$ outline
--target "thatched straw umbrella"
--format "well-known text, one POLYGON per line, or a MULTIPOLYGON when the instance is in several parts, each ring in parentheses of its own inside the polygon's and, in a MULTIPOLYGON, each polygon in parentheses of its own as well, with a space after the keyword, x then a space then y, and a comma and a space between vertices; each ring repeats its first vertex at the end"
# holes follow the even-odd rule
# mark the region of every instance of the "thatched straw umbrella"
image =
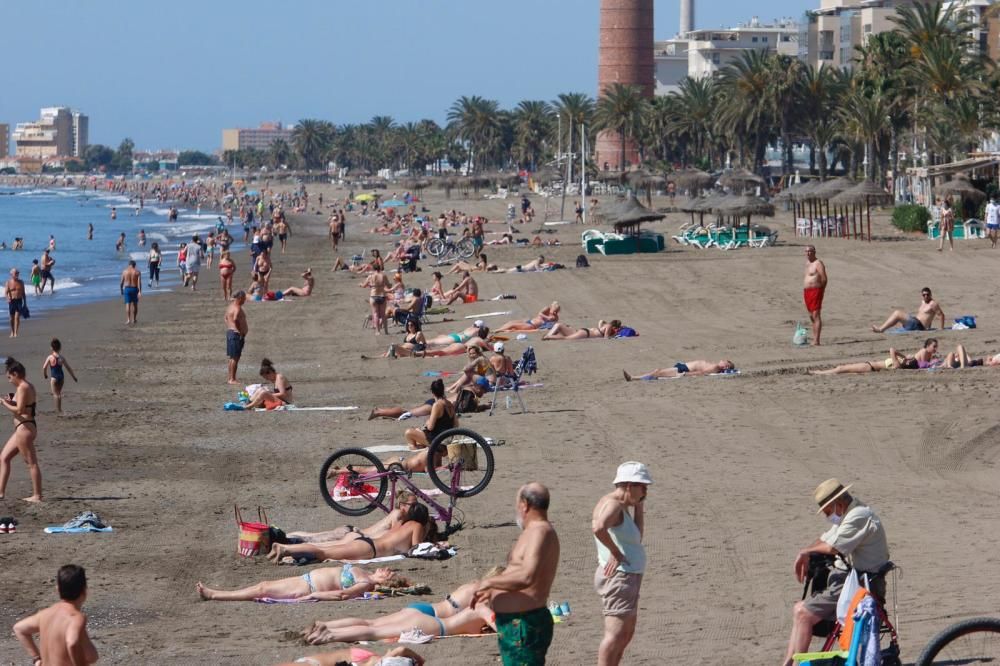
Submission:
POLYGON ((646 193, 647 206, 652 206, 652 191, 656 188, 660 188, 665 187, 667 180, 661 176, 657 175, 645 170, 640 170, 627 173, 626 179, 630 186, 635 190, 644 190, 646 193))
POLYGON ((665 215, 644 206, 640 203, 633 193, 628 195, 623 201, 614 204, 604 211, 604 219, 612 224, 616 232, 635 237, 637 250, 639 249, 640 228, 641 223, 663 219, 665 215))
POLYGON ((965 174, 960 174, 955 176, 950 180, 940 185, 934 187, 934 194, 939 197, 956 197, 961 201, 960 209, 964 217, 965 210, 964 205, 964 201, 970 201, 975 203, 979 203, 986 198, 986 194, 977 188, 970 182, 965 174))
POLYGON ((817 189, 823 185, 825 181, 813 180, 799 185, 795 190, 793 197, 793 219, 797 235, 798 227, 797 221, 800 216, 809 219, 810 223, 810 230, 809 235, 812 236, 812 227, 814 218, 817 212, 816 208, 818 200, 814 198, 813 194, 817 189))
POLYGON ((679 190, 688 190, 692 195, 696 195, 702 190, 711 187, 715 179, 711 174, 697 169, 683 169, 668 176, 668 181, 673 181, 679 190))
POLYGON ((739 226, 739 221, 744 215, 747 219, 747 229, 749 230, 752 215, 774 216, 775 208, 773 204, 759 197, 746 195, 741 196, 732 196, 717 206, 714 210, 723 215, 735 217, 737 222, 735 226, 739 226))
POLYGON ((723 174, 719 180, 719 184, 729 189, 739 189, 744 191, 749 188, 765 185, 765 182, 763 178, 743 168, 737 168, 723 174))
MULTIPOLYGON (((831 199, 837 195, 855 186, 858 182, 848 177, 840 177, 820 183, 811 190, 810 196, 814 201, 821 217, 828 219, 838 219, 838 212, 835 207, 831 216, 831 199)), ((837 222, 835 234, 842 237, 846 235, 843 227, 837 222)), ((829 228, 824 225, 824 233, 829 233, 829 228)))
POLYGON ((865 235, 865 217, 867 218, 867 236, 870 243, 871 239, 871 218, 870 211, 872 204, 879 205, 891 203, 893 197, 880 186, 869 180, 865 180, 831 198, 830 203, 836 206, 846 206, 850 206, 853 233, 855 240, 858 236, 857 226, 860 226, 862 240, 865 235), (864 208, 865 216, 862 216, 862 204, 864 208))

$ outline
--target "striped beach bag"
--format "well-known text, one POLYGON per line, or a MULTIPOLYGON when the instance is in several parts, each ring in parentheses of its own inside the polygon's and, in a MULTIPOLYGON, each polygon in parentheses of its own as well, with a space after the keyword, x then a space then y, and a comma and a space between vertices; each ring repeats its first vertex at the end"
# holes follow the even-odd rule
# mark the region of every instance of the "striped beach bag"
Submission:
POLYGON ((236 521, 239 529, 238 552, 240 556, 246 558, 268 553, 271 545, 267 516, 262 507, 258 506, 258 514, 259 522, 251 522, 243 521, 239 508, 234 505, 236 521))

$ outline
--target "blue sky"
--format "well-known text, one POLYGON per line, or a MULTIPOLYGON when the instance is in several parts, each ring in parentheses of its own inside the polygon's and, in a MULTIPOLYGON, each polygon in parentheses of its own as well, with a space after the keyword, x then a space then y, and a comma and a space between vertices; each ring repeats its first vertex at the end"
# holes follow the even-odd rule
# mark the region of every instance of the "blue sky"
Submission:
MULTIPOLYGON (((91 142, 115 145, 127 135, 141 148, 219 148, 222 127, 255 126, 261 120, 280 120, 288 124, 309 116, 339 123, 363 122, 380 113, 404 121, 430 117, 442 123, 448 107, 461 95, 482 95, 509 107, 524 99, 551 99, 561 92, 595 91, 599 0, 310 0, 169 0, 163 3, 144 0, 2 0, 5 61, 0 78, 0 122, 13 123, 35 119, 41 106, 68 105, 89 114, 91 142)), ((713 27, 747 21, 756 13, 762 20, 799 15, 819 0, 697 0, 697 27, 713 27)), ((677 30, 678 0, 656 0, 656 38, 672 37, 677 30)))

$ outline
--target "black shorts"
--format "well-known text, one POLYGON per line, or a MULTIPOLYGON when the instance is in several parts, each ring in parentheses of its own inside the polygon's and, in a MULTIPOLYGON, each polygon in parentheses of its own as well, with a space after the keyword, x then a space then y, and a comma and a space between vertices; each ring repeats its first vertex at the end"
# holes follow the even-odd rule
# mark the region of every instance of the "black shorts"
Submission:
POLYGON ((236 331, 232 330, 227 330, 227 356, 231 359, 238 360, 241 356, 245 342, 245 338, 236 331))
POLYGON ((40 275, 43 281, 47 280, 51 280, 53 279, 50 270, 42 269, 40 271, 40 275))
POLYGON ((283 242, 287 240, 287 234, 278 234, 278 239, 283 242))
POLYGON ((23 299, 11 299, 8 304, 9 308, 9 314, 12 316, 20 312, 23 305, 23 299))

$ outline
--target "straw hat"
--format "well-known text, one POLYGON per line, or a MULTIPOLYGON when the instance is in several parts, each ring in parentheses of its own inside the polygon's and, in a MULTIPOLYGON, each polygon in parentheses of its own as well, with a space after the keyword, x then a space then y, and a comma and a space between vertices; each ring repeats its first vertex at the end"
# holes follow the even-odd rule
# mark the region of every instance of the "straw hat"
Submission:
POLYGON ((633 483, 649 485, 652 481, 646 465, 642 463, 633 461, 629 461, 621 464, 618 468, 614 484, 625 483, 633 483))
POLYGON ((820 507, 817 514, 822 512, 825 508, 853 486, 853 483, 845 486, 839 482, 836 478, 831 478, 826 480, 819 484, 814 492, 814 498, 820 507))

